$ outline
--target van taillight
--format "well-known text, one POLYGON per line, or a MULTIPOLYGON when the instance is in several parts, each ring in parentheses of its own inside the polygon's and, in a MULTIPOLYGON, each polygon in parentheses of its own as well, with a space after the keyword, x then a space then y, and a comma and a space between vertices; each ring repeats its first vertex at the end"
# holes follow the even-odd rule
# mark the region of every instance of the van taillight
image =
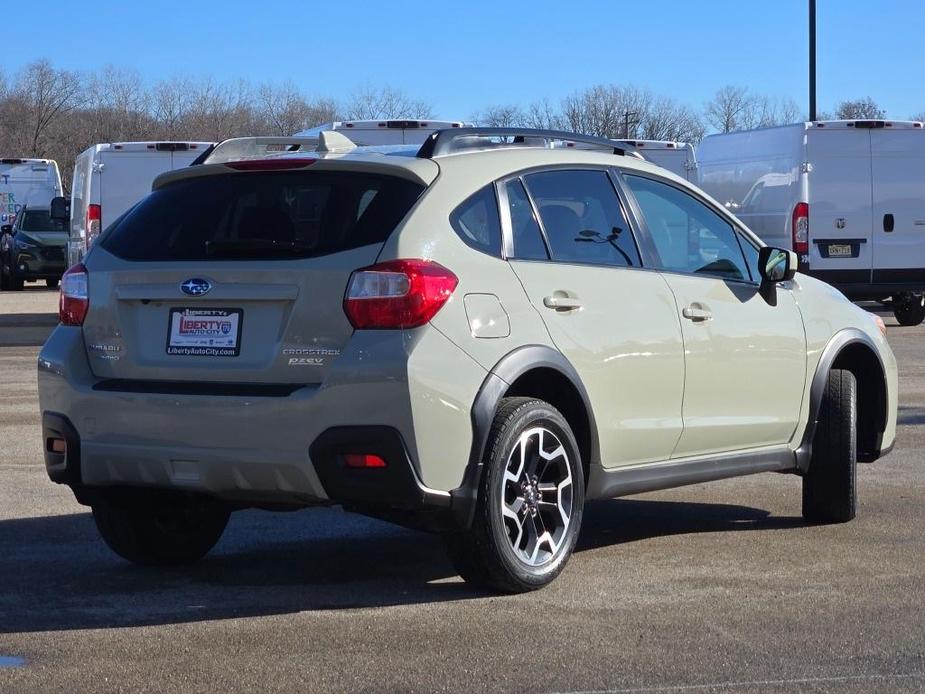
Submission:
POLYGON ((91 204, 87 208, 86 216, 87 244, 88 249, 93 241, 99 234, 101 230, 101 205, 91 204))
POLYGON ((799 254, 807 254, 809 247, 808 239, 809 231, 809 205, 805 202, 800 202, 795 205, 792 216, 792 231, 793 251, 799 254))
POLYGON ((79 326, 83 324, 89 306, 88 289, 88 274, 84 264, 77 264, 66 270, 61 279, 59 299, 59 320, 62 325, 73 326, 79 326))
POLYGON ((388 261, 355 271, 350 278, 344 301, 344 311, 355 329, 396 329, 417 327, 430 321, 450 298, 458 283, 458 279, 451 271, 435 262, 417 259, 388 261))

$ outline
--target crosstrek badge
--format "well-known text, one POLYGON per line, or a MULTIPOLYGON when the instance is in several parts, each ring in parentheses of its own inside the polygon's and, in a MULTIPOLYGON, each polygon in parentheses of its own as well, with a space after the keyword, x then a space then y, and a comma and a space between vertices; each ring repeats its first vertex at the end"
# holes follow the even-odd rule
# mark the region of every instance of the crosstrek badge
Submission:
POLYGON ((182 356, 214 356, 219 357, 238 356, 240 352, 240 339, 243 317, 243 309, 229 309, 171 308, 168 330, 167 354, 182 356))

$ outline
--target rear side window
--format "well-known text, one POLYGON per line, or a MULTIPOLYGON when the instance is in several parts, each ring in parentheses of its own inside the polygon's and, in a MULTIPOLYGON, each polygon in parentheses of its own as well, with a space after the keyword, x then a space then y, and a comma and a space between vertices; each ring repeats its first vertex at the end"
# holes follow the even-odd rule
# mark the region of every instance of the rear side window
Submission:
POLYGON ((408 212, 424 189, 421 185, 396 177, 356 173, 318 172, 253 172, 199 177, 178 181, 152 193, 108 229, 100 243, 106 250, 123 259, 136 261, 203 260, 265 258, 310 258, 384 242, 408 212))
POLYGON ((497 200, 493 185, 488 185, 469 197, 450 214, 450 222, 457 234, 466 244, 475 249, 494 256, 500 257, 501 251, 501 227, 497 200))
POLYGON ((537 173, 525 177, 526 184, 531 196, 536 203, 553 259, 559 261, 621 266, 640 266, 640 258, 631 232, 622 211, 621 205, 607 173, 603 171, 581 170, 567 170, 537 173))

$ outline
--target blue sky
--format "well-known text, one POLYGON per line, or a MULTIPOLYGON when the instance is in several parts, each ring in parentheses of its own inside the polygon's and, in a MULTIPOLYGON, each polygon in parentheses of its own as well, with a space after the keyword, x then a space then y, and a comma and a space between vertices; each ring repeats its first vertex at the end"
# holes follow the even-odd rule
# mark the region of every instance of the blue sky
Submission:
MULTIPOLYGON (((37 58, 48 57, 57 67, 92 71, 108 64, 137 69, 150 81, 177 75, 281 82, 289 80, 313 95, 342 98, 360 86, 388 83, 432 104, 438 118, 467 118, 488 104, 528 103, 546 96, 553 100, 598 82, 641 85, 698 108, 723 84, 744 85, 758 93, 791 98, 807 110, 807 0, 622 0, 417 2, 391 1, 289 2, 230 0, 160 0, 150 3, 139 0, 40 3, 13 0, 4 7, 5 40, 0 51, 0 67, 6 74, 37 58)), ((818 0, 819 108, 828 111, 841 99, 871 95, 895 119, 925 110, 925 51, 922 46, 925 6, 920 0, 818 0)))

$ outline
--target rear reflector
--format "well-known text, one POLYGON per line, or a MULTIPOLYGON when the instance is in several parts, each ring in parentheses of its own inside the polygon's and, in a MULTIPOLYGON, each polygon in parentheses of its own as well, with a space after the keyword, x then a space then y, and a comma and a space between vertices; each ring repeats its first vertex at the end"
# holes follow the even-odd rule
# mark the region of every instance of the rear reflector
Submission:
POLYGON ((808 218, 809 210, 808 202, 800 202, 795 205, 792 215, 792 231, 793 251, 799 254, 804 254, 808 253, 809 244, 808 243, 809 222, 808 218))
POLYGON ((387 463, 382 457, 372 454, 343 454, 344 465, 349 468, 358 469, 381 468, 387 467, 387 463))
POLYGON ((66 443, 64 439, 60 438, 49 438, 47 442, 47 451, 55 453, 62 454, 66 452, 66 443))
POLYGON ((63 326, 79 326, 83 324, 89 306, 88 293, 88 274, 84 264, 77 264, 68 269, 63 275, 61 279, 59 299, 59 320, 63 326))
POLYGON ((344 311, 355 329, 396 329, 417 327, 429 322, 450 298, 458 283, 458 279, 450 270, 432 261, 414 259, 389 261, 355 271, 351 276, 344 301, 344 311))
POLYGON ((245 171, 272 171, 304 168, 315 163, 318 159, 310 158, 287 158, 276 159, 264 159, 248 160, 227 162, 223 165, 236 170, 245 171))

